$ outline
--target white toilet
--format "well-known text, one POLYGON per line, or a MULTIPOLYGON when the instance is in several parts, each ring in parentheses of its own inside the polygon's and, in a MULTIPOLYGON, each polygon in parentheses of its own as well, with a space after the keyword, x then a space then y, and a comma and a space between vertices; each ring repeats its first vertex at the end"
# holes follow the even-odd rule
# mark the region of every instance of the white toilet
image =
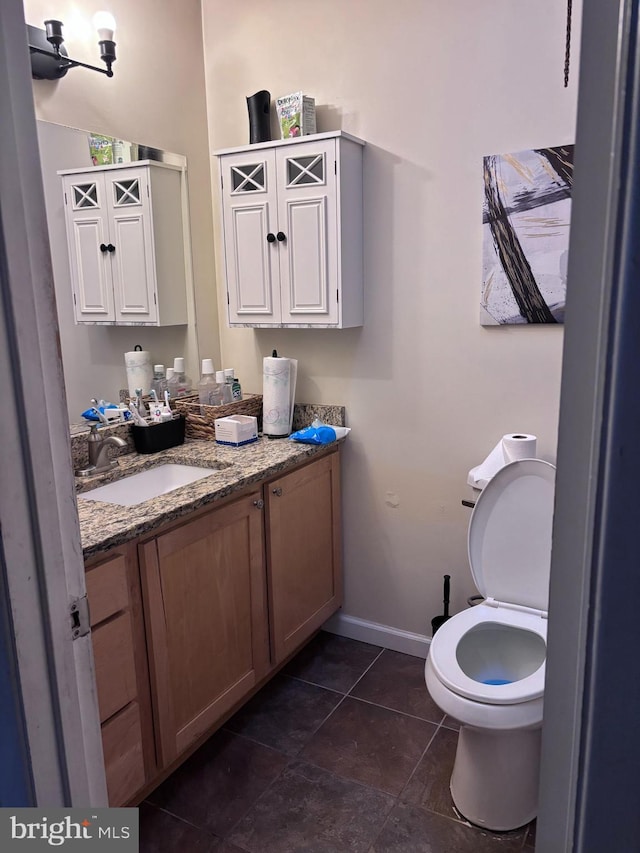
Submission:
POLYGON ((471 517, 468 535, 469 561, 474 580, 485 601, 456 615, 442 625, 433 638, 425 666, 425 679, 430 694, 440 708, 461 723, 457 752, 450 785, 453 802, 460 813, 472 823, 492 830, 507 831, 524 825, 536 816, 537 808, 546 647, 548 598, 555 478, 555 466, 541 460, 529 459, 514 462, 501 469, 481 492, 471 517))

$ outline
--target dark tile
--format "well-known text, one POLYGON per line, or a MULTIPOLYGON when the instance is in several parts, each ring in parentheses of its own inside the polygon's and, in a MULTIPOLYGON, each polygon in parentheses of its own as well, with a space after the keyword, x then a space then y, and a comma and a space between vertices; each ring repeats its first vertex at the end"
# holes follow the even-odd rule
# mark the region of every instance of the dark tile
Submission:
POLYGON ((226 731, 220 731, 211 738, 147 798, 150 802, 196 825, 222 837, 228 832, 285 767, 289 759, 282 753, 226 731))
POLYGON ((397 796, 403 788, 437 727, 430 723, 348 697, 309 741, 301 756, 313 763, 344 777, 358 781, 397 796))
POLYGON ((382 831, 370 849, 371 853, 514 853, 522 848, 524 832, 493 833, 452 820, 405 803, 398 803, 388 818, 382 831))
POLYGON ((365 853, 380 830, 395 801, 392 797, 337 777, 319 768, 296 761, 281 775, 231 833, 229 840, 254 853, 365 853))
POLYGON ((348 692, 376 658, 382 649, 376 646, 325 632, 319 632, 282 671, 287 675, 344 693, 348 692))
POLYGON ((232 853, 232 849, 226 850, 220 848, 220 840, 203 831, 198 829, 171 815, 146 803, 142 803, 139 809, 139 849, 140 853, 181 853, 187 849, 190 853, 232 853))
POLYGON ((450 782, 457 748, 458 732, 440 727, 401 795, 402 800, 411 804, 424 807, 447 817, 456 817, 450 792, 450 782))
POLYGON ((444 715, 442 711, 431 698, 426 687, 424 672, 425 663, 423 659, 389 650, 385 650, 352 690, 350 695, 399 711, 437 723, 443 719, 444 715))
POLYGON ((226 728, 291 755, 296 755, 342 698, 339 694, 308 684, 281 676, 276 676, 234 716, 226 723, 226 728))
POLYGON ((442 725, 457 731, 459 731, 461 725, 459 721, 449 715, 445 715, 443 720, 442 725))

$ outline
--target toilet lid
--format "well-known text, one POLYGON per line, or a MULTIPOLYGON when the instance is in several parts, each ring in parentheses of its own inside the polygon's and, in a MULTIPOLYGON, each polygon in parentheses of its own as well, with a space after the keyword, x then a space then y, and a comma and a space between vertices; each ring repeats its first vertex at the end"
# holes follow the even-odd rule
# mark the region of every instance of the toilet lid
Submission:
POLYGON ((478 498, 470 520, 468 536, 468 550, 470 567, 477 587, 484 597, 544 611, 548 611, 548 599, 555 481, 555 466, 538 458, 516 461, 505 466, 491 479, 478 498))

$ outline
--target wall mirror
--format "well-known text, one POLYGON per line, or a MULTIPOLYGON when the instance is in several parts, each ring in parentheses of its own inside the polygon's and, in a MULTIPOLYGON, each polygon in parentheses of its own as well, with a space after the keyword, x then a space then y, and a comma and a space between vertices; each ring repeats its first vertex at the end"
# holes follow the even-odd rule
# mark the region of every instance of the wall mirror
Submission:
POLYGON ((180 154, 164 151, 139 142, 119 140, 113 151, 117 160, 131 161, 149 159, 185 168, 182 197, 184 233, 169 233, 165 239, 183 241, 187 276, 187 323, 182 325, 155 327, 141 326, 79 325, 75 323, 61 177, 58 170, 90 168, 100 162, 100 145, 91 131, 38 120, 37 126, 60 336, 60 341, 70 424, 82 423, 81 413, 91 405, 91 398, 103 399, 118 403, 119 390, 127 387, 124 354, 139 345, 150 352, 153 362, 171 366, 175 356, 184 356, 188 365, 198 365, 198 349, 189 221, 186 158, 180 154))

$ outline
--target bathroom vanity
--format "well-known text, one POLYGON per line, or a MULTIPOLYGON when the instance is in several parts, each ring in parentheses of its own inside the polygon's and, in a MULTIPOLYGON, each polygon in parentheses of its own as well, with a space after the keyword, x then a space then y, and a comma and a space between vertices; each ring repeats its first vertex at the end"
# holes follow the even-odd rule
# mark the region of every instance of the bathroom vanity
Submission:
POLYGON ((339 445, 320 447, 265 439, 241 449, 220 447, 211 442, 196 441, 150 457, 122 456, 118 477, 164 462, 213 466, 211 476, 143 503, 128 507, 78 500, 83 545, 105 763, 110 806, 134 804, 166 777, 287 661, 342 603, 339 445))

